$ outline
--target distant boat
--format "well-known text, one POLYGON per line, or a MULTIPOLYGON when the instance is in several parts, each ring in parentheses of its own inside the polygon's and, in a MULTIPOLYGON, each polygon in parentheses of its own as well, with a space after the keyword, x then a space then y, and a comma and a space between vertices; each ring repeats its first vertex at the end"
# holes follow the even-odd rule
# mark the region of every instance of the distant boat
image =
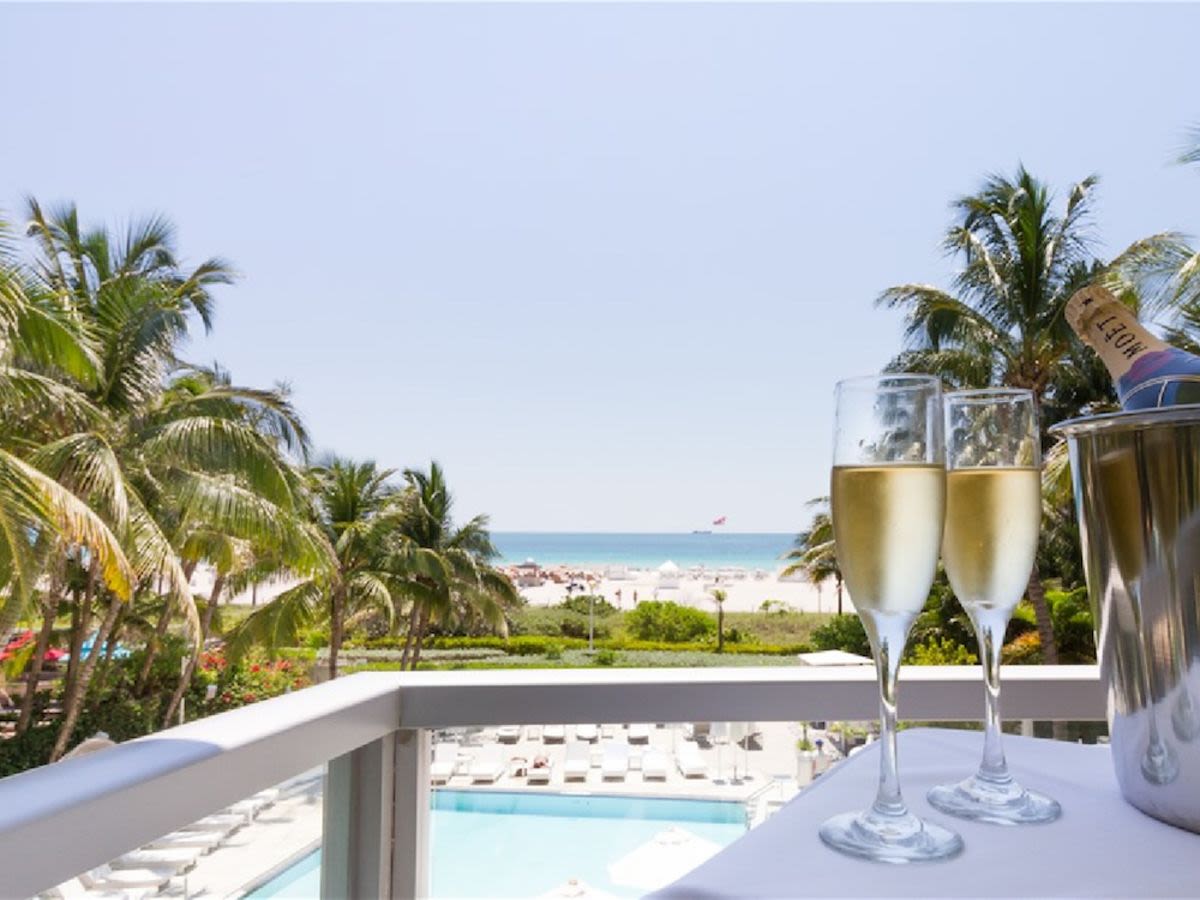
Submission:
POLYGON ((713 530, 694 530, 690 533, 701 535, 713 534, 713 530))

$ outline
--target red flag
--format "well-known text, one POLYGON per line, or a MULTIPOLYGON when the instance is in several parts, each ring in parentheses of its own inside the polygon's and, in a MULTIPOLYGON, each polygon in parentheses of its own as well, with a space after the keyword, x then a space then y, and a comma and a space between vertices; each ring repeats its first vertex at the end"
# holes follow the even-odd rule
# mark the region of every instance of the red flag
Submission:
POLYGON ((726 516, 722 515, 713 520, 713 525, 724 525, 726 522, 726 516))

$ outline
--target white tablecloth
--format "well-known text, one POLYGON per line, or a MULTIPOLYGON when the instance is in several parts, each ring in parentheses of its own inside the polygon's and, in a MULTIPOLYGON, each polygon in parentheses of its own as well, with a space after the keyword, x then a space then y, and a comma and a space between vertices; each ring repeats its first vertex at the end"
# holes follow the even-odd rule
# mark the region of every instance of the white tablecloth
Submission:
POLYGON ((919 815, 950 825, 962 835, 966 849, 957 859, 942 863, 890 865, 855 860, 824 847, 817 834, 818 825, 833 814, 862 808, 871 802, 878 779, 878 745, 873 745, 829 771, 770 818, 692 872, 654 896, 658 898, 925 897, 1200 897, 1200 836, 1149 818, 1122 800, 1106 747, 1006 736, 1005 747, 1012 772, 1024 785, 1047 793, 1062 803, 1063 817, 1049 825, 1010 827, 971 823, 943 815, 927 805, 924 793, 934 784, 968 776, 978 765, 982 744, 981 733, 932 729, 902 731, 898 743, 902 788, 909 807, 919 815))

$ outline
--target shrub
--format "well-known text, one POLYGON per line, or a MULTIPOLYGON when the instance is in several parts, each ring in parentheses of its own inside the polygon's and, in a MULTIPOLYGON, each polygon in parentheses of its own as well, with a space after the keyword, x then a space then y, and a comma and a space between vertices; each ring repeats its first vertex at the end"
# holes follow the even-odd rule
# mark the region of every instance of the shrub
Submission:
POLYGON ((871 656, 870 643, 861 621, 857 615, 834 615, 825 623, 812 630, 812 644, 816 650, 842 650, 864 656, 871 656))
POLYGON ((1062 662, 1085 663, 1095 662, 1097 657, 1094 640, 1094 626, 1086 586, 1071 591, 1051 590, 1046 592, 1047 604, 1050 608, 1055 638, 1062 662))
POLYGON ((910 652, 908 662, 917 665, 975 665, 978 661, 977 656, 967 648, 949 638, 934 638, 926 643, 915 645, 910 652))
POLYGON ((330 633, 328 629, 312 629, 301 633, 300 638, 301 645, 312 649, 321 649, 329 646, 330 640, 330 633))
POLYGON ((1040 637, 1036 631, 1030 631, 1021 635, 1003 647, 1001 655, 1003 664, 1040 664, 1042 660, 1040 637))
POLYGON ((595 654, 594 661, 597 666, 616 666, 619 657, 615 651, 608 649, 602 649, 595 654))
POLYGON ((696 641, 710 638, 715 632, 715 621, 712 616, 700 610, 670 602, 658 601, 648 601, 640 604, 625 617, 625 625, 630 634, 639 640, 662 641, 670 643, 696 641))
POLYGON ((586 617, 589 613, 589 604, 594 617, 608 616, 618 613, 617 607, 600 595, 576 595, 568 598, 556 605, 556 609, 574 612, 586 617))
POLYGON ((548 642, 544 648, 544 654, 546 659, 551 660, 562 660, 564 649, 562 645, 556 642, 548 642))

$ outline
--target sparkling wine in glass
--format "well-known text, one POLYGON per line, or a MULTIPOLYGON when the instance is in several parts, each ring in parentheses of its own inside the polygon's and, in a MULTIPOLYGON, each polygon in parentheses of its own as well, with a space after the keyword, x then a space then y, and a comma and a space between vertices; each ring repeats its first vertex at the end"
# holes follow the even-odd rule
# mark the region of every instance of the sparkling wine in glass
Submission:
POLYGON ((886 375, 841 381, 837 386, 831 500, 832 520, 838 561, 851 597, 870 640, 880 686, 881 701, 880 778, 875 802, 865 811, 834 816, 820 827, 820 837, 827 845, 843 853, 877 861, 897 863, 946 859, 962 851, 962 839, 954 832, 916 817, 907 808, 901 796, 896 759, 896 687, 899 664, 910 628, 925 603, 937 566, 945 506, 945 474, 940 381, 925 375, 886 375))
POLYGON ((1033 394, 1025 390, 993 389, 949 393, 945 400, 947 459, 947 503, 942 555, 951 586, 975 628, 985 680, 986 712, 983 760, 976 774, 960 782, 937 786, 928 793, 929 803, 942 812, 968 819, 999 824, 1045 823, 1057 819, 1062 809, 1055 800, 1022 787, 1009 773, 1001 742, 999 666, 1005 630, 1014 609, 1025 592, 1036 555, 1041 517, 1041 464, 1036 405, 1033 394))

